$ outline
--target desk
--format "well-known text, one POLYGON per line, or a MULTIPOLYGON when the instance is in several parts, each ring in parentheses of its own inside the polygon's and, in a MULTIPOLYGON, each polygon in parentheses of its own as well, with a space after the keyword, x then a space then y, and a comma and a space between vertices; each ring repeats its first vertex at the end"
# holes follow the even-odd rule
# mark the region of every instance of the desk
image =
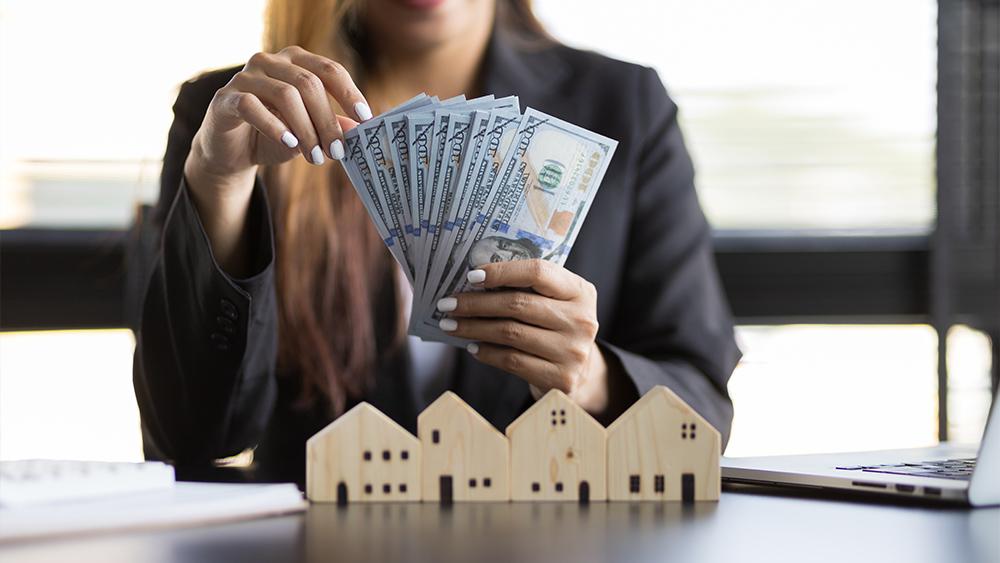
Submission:
POLYGON ((5 562, 72 561, 242 562, 327 561, 366 562, 396 561, 459 561, 465 563, 540 561, 610 561, 617 562, 650 561, 694 562, 715 561, 819 561, 1000 562, 1000 509, 976 509, 887 504, 770 493, 742 487, 725 491, 719 503, 702 503, 689 508, 678 504, 626 503, 596 503, 586 507, 564 503, 457 504, 448 510, 432 504, 352 505, 343 509, 332 505, 314 505, 304 514, 194 529, 119 534, 81 539, 10 546, 0 549, 0 560, 5 562))

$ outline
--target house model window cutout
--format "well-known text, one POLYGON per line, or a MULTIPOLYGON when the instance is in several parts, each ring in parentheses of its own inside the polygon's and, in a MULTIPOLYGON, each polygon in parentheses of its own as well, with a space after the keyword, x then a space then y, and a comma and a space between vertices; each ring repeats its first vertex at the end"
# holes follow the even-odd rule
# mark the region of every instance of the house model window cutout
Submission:
POLYGON ((720 493, 720 459, 721 437, 715 429, 672 391, 665 386, 655 386, 607 428, 607 467, 609 500, 717 501, 720 493))
POLYGON ((509 451, 507 438, 453 392, 447 391, 423 411, 418 418, 418 434, 422 449, 422 496, 424 501, 448 503, 455 501, 509 501, 509 451))
POLYGON ((306 495, 313 502, 337 502, 344 505, 349 502, 420 501, 420 467, 421 445, 415 437, 384 414, 367 403, 360 403, 310 438, 306 445, 306 495))
POLYGON ((605 500, 606 496, 606 437, 604 427, 560 391, 552 389, 507 427, 506 434, 510 442, 511 486, 511 499, 516 501, 557 500, 589 502, 605 500))

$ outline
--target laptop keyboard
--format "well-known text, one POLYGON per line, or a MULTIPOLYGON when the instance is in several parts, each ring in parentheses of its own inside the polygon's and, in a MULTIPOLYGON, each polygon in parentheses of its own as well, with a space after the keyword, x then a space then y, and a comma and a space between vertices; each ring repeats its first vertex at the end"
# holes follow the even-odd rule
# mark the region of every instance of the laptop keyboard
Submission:
POLYGON ((913 463, 868 465, 840 466, 835 469, 842 470, 904 475, 941 478, 959 480, 969 480, 976 465, 976 458, 968 458, 966 459, 958 459, 927 461, 913 463))

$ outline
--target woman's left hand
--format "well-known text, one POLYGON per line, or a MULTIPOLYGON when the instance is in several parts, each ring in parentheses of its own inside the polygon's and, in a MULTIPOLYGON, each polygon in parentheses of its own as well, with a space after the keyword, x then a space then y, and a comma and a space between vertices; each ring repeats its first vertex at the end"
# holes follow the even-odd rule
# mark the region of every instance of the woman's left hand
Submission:
POLYGON ((608 405, 608 368, 603 353, 595 342, 598 326, 596 311, 597 293, 593 284, 564 268, 542 259, 489 263, 469 272, 469 281, 485 289, 504 288, 492 291, 463 293, 439 300, 438 309, 449 316, 441 321, 441 328, 449 334, 477 342, 469 346, 469 352, 480 361, 521 377, 537 391, 544 392, 553 388, 559 389, 591 413, 601 413, 608 405))

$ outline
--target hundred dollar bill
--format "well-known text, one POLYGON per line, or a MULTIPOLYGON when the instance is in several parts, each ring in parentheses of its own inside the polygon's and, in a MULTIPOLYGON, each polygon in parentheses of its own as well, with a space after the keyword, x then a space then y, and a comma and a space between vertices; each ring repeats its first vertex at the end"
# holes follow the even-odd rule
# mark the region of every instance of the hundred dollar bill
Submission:
POLYGON ((426 225, 423 221, 421 211, 425 205, 427 180, 430 170, 431 145, 434 122, 433 115, 418 114, 406 116, 407 134, 410 145, 409 172, 411 199, 411 213, 414 223, 414 237, 415 255, 421 254, 426 236, 426 225))
POLYGON ((498 108, 517 108, 519 103, 516 95, 496 100, 490 95, 452 106, 440 107, 435 110, 429 172, 425 189, 425 196, 421 223, 424 237, 418 262, 415 291, 419 297, 432 288, 427 287, 427 276, 437 250, 444 225, 444 216, 450 208, 455 178, 466 150, 469 126, 476 110, 498 108), (460 127, 455 126, 456 120, 461 120, 460 127))
POLYGON ((341 163, 372 220, 383 241, 393 256, 407 274, 409 280, 413 273, 405 252, 406 242, 400 235, 398 224, 387 215, 388 210, 386 196, 376 185, 372 163, 364 146, 365 141, 362 131, 368 127, 375 126, 389 115, 410 111, 435 102, 426 94, 419 94, 387 112, 382 114, 347 132, 344 136, 345 157, 341 163))
MULTIPOLYGON (((616 141, 529 108, 522 117, 512 144, 505 157, 498 176, 492 184, 484 211, 487 218, 467 234, 459 253, 462 258, 446 276, 433 300, 454 293, 476 290, 466 280, 467 271, 485 263, 536 258, 548 260, 561 265, 565 262, 617 146, 616 141)), ((421 315, 425 329, 437 329, 435 315, 421 315)), ((455 340, 439 330, 437 340, 455 340)), ((426 338, 427 331, 421 331, 421 336, 426 338)))
MULTIPOLYGON (((440 246, 445 249, 445 253, 434 261, 428 280, 435 292, 425 297, 433 299, 440 285, 442 276, 452 270, 457 255, 455 251, 464 240, 466 231, 478 221, 486 219, 480 213, 502 160, 516 132, 520 119, 520 112, 514 108, 491 112, 487 119, 474 126, 474 134, 470 141, 469 153, 461 169, 459 181, 460 187, 456 189, 455 199, 444 229, 446 237, 440 246)), ((436 302, 420 304, 425 310, 429 304, 432 310, 436 302)))
POLYGON ((357 126, 366 159, 378 193, 383 203, 383 220, 390 232, 398 241, 402 251, 407 260, 405 266, 409 271, 410 277, 414 277, 415 260, 411 252, 412 235, 407 235, 405 227, 409 213, 402 202, 400 185, 390 150, 385 118, 357 126))
MULTIPOLYGON (((429 273, 436 260, 439 244, 443 239, 445 228, 445 218, 455 193, 455 186, 470 138, 470 129, 476 112, 470 113, 453 113, 449 115, 446 135, 437 142, 444 142, 444 149, 441 155, 440 169, 437 176, 435 189, 430 192, 435 195, 429 204, 429 225, 428 236, 423 249, 423 255, 417 267, 425 273, 429 273)), ((423 283, 425 288, 432 289, 433 280, 425 276, 423 283)), ((485 112, 477 112, 485 116, 485 112)))
POLYGON ((404 206, 404 230, 408 238, 409 245, 411 249, 411 258, 415 248, 414 238, 420 234, 413 228, 420 223, 413 220, 412 194, 409 173, 409 146, 406 121, 405 115, 394 115, 386 119, 386 131, 389 137, 389 148, 397 182, 401 194, 400 199, 404 206))
POLYGON ((360 136, 356 135, 345 135, 345 159, 343 163, 349 179, 357 192, 383 241, 412 284, 412 274, 405 255, 399 243, 398 238, 388 227, 383 219, 386 215, 385 204, 375 185, 369 163, 363 147, 363 142, 360 136))
MULTIPOLYGON (((440 226, 432 221, 432 210, 439 204, 436 199, 441 197, 439 180, 446 160, 446 154, 448 147, 448 130, 452 115, 452 111, 439 109, 434 111, 434 119, 431 132, 431 146, 428 175, 426 179, 424 203, 421 216, 421 224, 424 238, 420 251, 420 255, 417 259, 418 264, 427 264, 431 246, 437 236, 440 226)), ((422 295, 425 285, 427 270, 422 267, 416 269, 414 291, 415 295, 422 295)))

